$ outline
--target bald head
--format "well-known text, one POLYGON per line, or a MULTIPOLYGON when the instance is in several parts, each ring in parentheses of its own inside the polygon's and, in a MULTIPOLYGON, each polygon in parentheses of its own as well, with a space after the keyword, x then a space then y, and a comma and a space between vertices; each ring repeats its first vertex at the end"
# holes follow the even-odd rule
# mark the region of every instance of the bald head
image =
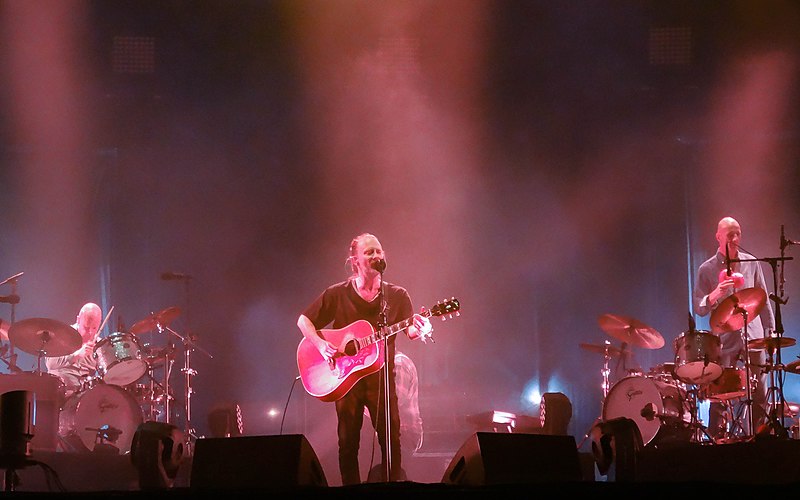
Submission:
POLYGON ((741 227, 737 220, 731 217, 724 217, 719 221, 716 235, 716 239, 719 245, 719 251, 724 254, 726 250, 731 257, 735 257, 738 255, 739 245, 741 238, 741 227))
POLYGON ((97 334, 102 318, 102 310, 96 303, 86 303, 80 310, 77 317, 76 325, 77 329, 81 336, 84 343, 94 339, 97 334))

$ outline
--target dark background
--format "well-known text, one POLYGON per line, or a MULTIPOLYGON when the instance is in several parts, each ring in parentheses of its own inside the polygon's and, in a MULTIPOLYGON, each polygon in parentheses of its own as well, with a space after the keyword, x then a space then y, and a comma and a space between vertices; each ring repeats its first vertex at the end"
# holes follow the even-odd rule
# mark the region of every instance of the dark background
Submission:
MULTIPOLYGON (((296 379, 297 315, 325 286, 348 276, 344 264, 350 239, 364 231, 377 235, 387 253, 386 279, 409 288, 416 309, 456 296, 463 307, 460 318, 435 325, 435 345, 397 341, 419 366, 421 409, 429 436, 449 432, 456 447, 472 429, 467 417, 497 409, 536 417, 541 393, 562 391, 573 404, 569 430, 579 441, 601 410, 603 356, 580 347, 580 343, 621 345, 598 326, 598 316, 609 313, 633 317, 656 329, 666 340, 662 349, 632 348, 634 356, 625 366, 611 360, 612 380, 674 360, 674 340, 687 330, 695 269, 715 251, 716 222, 728 214, 742 222, 744 248, 760 258, 781 256, 780 235, 800 240, 798 205, 800 6, 789 1, 344 1, 108 1, 3 3, 0 72, 0 280, 20 272, 18 306, 0 305, 0 317, 8 321, 44 316, 71 324, 82 303, 92 300, 113 311, 104 334, 124 330, 153 312, 179 306, 182 314, 170 325, 179 335, 197 339, 188 361, 192 370, 191 424, 201 434, 209 433, 205 416, 217 404, 236 402, 242 407, 246 434, 305 433, 318 453, 331 481, 336 479, 335 409, 306 395, 296 379), (122 39, 149 41, 144 69, 122 65, 131 58, 117 50, 122 39), (189 282, 160 280, 165 271, 191 274, 189 282), (666 33, 668 49, 655 43, 666 33)), ((781 310, 786 337, 798 338, 796 262, 775 273, 763 266, 771 291, 792 299, 781 310)), ((176 342, 175 369, 171 377, 180 425, 186 421, 186 352, 175 334, 150 332, 139 339, 155 348, 176 342)), ((800 400, 795 374, 787 374, 784 392, 788 401, 800 400)), ((22 351, 17 363, 25 371, 36 370, 36 357, 22 351)), ((795 346, 781 350, 784 363, 797 359, 795 346)))

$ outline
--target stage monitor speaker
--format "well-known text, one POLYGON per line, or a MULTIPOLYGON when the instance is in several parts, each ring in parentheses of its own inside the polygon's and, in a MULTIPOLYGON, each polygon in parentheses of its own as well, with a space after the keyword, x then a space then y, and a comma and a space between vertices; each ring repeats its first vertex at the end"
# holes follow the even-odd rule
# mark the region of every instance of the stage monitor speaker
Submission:
POLYGON ((325 475, 317 456, 310 444, 304 435, 276 435, 272 436, 244 436, 220 438, 204 438, 196 440, 191 470, 190 485, 191 489, 220 489, 283 488, 299 486, 327 486, 325 475))
POLYGON ((549 482, 558 481, 582 481, 582 474, 580 461, 574 436, 557 435, 499 433, 477 432, 468 438, 458 451, 444 473, 442 483, 471 486, 549 482))

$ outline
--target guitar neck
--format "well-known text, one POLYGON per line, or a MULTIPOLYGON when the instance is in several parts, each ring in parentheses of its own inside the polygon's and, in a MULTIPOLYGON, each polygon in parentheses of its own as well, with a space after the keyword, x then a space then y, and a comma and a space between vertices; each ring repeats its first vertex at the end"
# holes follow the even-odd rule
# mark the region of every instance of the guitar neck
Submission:
MULTIPOLYGON (((376 332, 372 334, 358 339, 357 341, 359 350, 382 340, 387 339, 408 328, 413 324, 413 316, 376 332)), ((425 317, 430 317, 430 311, 426 311, 420 314, 425 317)))

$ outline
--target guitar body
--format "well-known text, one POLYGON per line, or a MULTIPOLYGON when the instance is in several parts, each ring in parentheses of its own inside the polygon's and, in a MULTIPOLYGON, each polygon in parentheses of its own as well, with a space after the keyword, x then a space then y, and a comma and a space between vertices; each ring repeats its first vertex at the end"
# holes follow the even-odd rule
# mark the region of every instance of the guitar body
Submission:
POLYGON ((360 379, 381 369, 384 363, 383 341, 372 343, 362 348, 352 355, 344 354, 350 341, 370 337, 375 333, 371 324, 365 320, 359 320, 343 328, 319 330, 323 337, 337 347, 338 352, 329 364, 313 344, 304 337, 299 344, 297 351, 297 360, 300 376, 305 389, 311 395, 325 402, 336 401, 345 395, 355 384, 360 379))

